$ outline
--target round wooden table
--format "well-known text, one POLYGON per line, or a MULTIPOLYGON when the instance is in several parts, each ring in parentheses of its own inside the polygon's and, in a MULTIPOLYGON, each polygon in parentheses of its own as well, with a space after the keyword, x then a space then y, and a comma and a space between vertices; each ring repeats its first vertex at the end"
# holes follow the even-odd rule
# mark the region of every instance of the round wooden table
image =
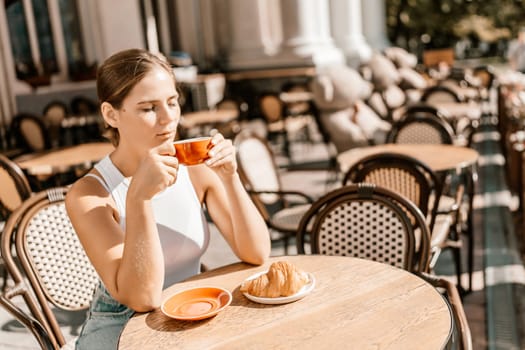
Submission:
POLYGON ((220 110, 204 110, 188 113, 184 113, 181 120, 181 125, 186 128, 200 127, 209 126, 214 126, 227 123, 233 120, 238 117, 238 112, 234 110, 230 109, 224 109, 220 110))
POLYGON ((471 120, 477 120, 481 118, 482 112, 482 108, 481 104, 469 102, 464 103, 462 102, 435 102, 429 104, 443 112, 444 116, 449 119, 454 121, 463 118, 467 118, 471 120))
POLYGON ((232 292, 233 298, 232 304, 212 318, 200 321, 180 321, 166 317, 160 310, 136 315, 127 323, 121 335, 118 348, 122 350, 129 349, 245 349, 249 348, 268 349, 280 348, 295 349, 420 349, 423 343, 425 349, 442 349, 450 340, 453 323, 449 306, 435 288, 413 274, 391 266, 371 261, 347 257, 304 255, 300 256, 273 257, 263 266, 256 267, 242 263, 237 263, 201 274, 186 282, 178 283, 163 291, 164 298, 184 289, 201 286, 215 286, 224 288, 232 292), (286 260, 315 276, 316 284, 312 292, 298 301, 281 305, 268 305, 251 302, 239 290, 239 286, 243 280, 257 272, 267 270, 272 261, 286 260))
POLYGON ((101 159, 115 148, 111 143, 103 142, 97 142, 95 143, 89 143, 56 149, 36 154, 23 155, 15 160, 21 169, 25 170, 29 175, 38 176, 46 176, 58 174, 81 168, 89 168, 97 161, 101 159))
POLYGON ((427 164, 433 170, 437 172, 442 171, 456 170, 459 171, 476 164, 479 154, 476 150, 465 147, 452 145, 434 144, 383 144, 379 145, 354 148, 341 153, 336 157, 341 171, 345 173, 356 163, 364 157, 374 154, 389 152, 402 154, 413 157, 427 164))

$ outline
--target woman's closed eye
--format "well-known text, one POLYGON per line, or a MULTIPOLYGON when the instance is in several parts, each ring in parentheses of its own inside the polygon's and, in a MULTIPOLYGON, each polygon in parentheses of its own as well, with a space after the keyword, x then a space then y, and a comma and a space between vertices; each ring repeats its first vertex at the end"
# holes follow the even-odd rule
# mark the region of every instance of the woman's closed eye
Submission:
POLYGON ((155 104, 145 104, 141 106, 140 110, 145 113, 154 112, 156 112, 158 108, 155 104))
MULTIPOLYGON (((141 111, 145 113, 154 112, 158 112, 159 108, 159 106, 155 104, 150 104, 152 105, 148 105, 142 106, 141 111)), ((167 104, 168 108, 173 109, 179 108, 178 107, 179 105, 177 101, 175 100, 173 101, 169 101, 167 104)))
POLYGON ((171 108, 177 108, 179 105, 178 100, 175 98, 168 101, 168 106, 171 108))

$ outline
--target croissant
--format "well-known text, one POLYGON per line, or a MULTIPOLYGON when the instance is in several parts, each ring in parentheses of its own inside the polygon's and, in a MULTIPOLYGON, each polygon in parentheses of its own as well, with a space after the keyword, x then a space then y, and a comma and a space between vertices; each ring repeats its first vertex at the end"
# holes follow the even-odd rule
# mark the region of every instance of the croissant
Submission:
POLYGON ((273 262, 266 274, 263 274, 256 278, 245 282, 241 287, 240 291, 254 296, 270 298, 291 296, 296 293, 305 285, 310 282, 307 274, 297 268, 291 263, 284 261, 273 262))

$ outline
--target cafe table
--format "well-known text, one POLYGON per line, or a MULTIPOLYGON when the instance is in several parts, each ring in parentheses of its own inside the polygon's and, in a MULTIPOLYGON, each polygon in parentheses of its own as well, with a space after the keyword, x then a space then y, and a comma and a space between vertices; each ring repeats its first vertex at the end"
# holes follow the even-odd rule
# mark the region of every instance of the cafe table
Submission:
POLYGON ((220 109, 218 110, 203 110, 194 112, 184 113, 181 120, 181 125, 187 129, 190 129, 196 127, 204 128, 205 127, 213 127, 230 122, 238 117, 238 112, 234 110, 230 109, 220 109))
POLYGON ((403 154, 417 159, 427 164, 433 170, 437 172, 454 171, 460 172, 475 165, 477 162, 479 155, 477 151, 471 148, 461 146, 442 144, 382 144, 370 146, 359 147, 348 150, 341 153, 336 157, 341 171, 345 173, 355 164, 363 158, 374 154, 390 152, 403 154))
POLYGON ((280 92, 279 97, 284 103, 289 104, 307 102, 313 100, 313 95, 311 92, 307 91, 295 91, 291 92, 280 92))
POLYGON ((203 273, 184 282, 174 284, 163 292, 164 298, 192 287, 213 286, 229 290, 233 296, 232 303, 212 318, 198 321, 183 321, 169 318, 158 309, 148 313, 137 313, 129 321, 121 334, 118 346, 120 350, 139 349, 299 349, 442 349, 450 342, 453 325, 453 318, 448 304, 438 291, 429 284, 412 273, 381 263, 350 257, 311 255, 273 257, 262 266, 255 266, 244 263, 236 263, 203 273), (315 277, 315 286, 312 291, 301 299, 286 304, 276 305, 261 304, 250 301, 239 291, 239 286, 245 279, 258 272, 267 270, 271 262, 286 260, 315 277))
POLYGON ((470 120, 479 120, 482 114, 482 104, 475 102, 433 102, 429 104, 441 111, 445 117, 453 122, 463 118, 466 118, 470 120))
POLYGON ((113 144, 106 142, 94 142, 59 148, 33 154, 25 155, 15 159, 20 168, 27 172, 30 176, 50 176, 65 173, 79 169, 87 169, 114 149, 113 144))

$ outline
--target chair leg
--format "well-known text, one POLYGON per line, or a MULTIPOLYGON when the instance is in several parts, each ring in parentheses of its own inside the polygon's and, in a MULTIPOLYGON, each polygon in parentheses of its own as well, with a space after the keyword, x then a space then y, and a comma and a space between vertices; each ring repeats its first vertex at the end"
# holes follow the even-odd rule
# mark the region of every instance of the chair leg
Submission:
POLYGON ((3 293, 5 293, 7 288, 7 280, 8 276, 7 272, 7 268, 2 264, 2 285, 1 289, 3 293))
POLYGON ((469 214, 469 218, 467 220, 467 225, 466 233, 468 237, 468 292, 472 292, 473 277, 474 259, 474 241, 472 229, 472 214, 469 214))
POLYGON ((459 291, 464 291, 464 288, 462 287, 461 276, 462 272, 461 263, 462 263, 461 258, 461 247, 454 247, 453 250, 453 257, 455 265, 456 274, 457 278, 457 286, 459 291))
POLYGON ((289 240, 289 236, 287 235, 283 238, 284 250, 285 255, 288 255, 289 251, 288 252, 289 240))
POLYGON ((462 271, 462 256, 461 252, 463 245, 461 242, 461 232, 456 225, 450 232, 450 239, 451 239, 449 247, 452 249, 452 256, 454 261, 457 280, 457 288, 461 295, 465 294, 465 289, 463 288, 461 279, 462 271))

